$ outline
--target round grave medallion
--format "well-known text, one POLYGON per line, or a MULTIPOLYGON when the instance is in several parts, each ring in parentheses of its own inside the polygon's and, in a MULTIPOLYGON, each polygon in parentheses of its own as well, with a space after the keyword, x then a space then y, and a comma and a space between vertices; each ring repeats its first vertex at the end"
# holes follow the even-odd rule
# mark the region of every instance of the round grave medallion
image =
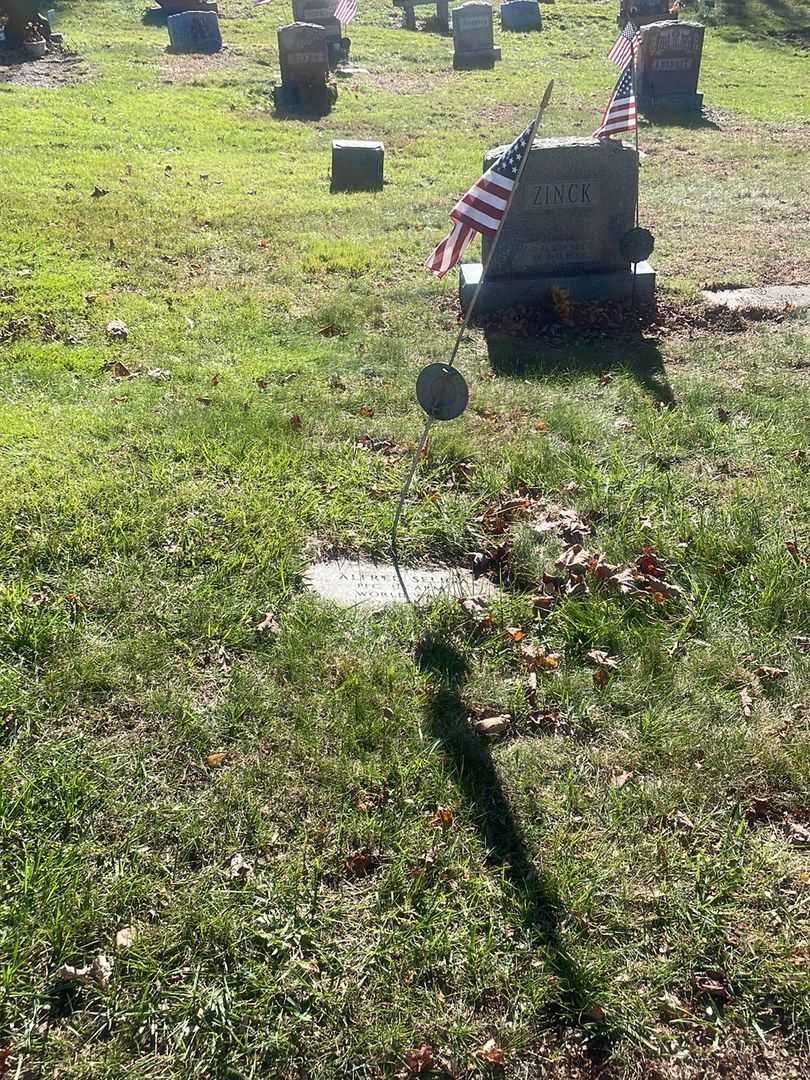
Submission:
POLYGON ((620 248, 622 255, 632 263, 637 263, 646 260, 653 253, 655 240, 652 234, 648 229, 636 227, 624 234, 620 242, 620 248))
POLYGON ((416 385, 416 394, 418 402, 425 412, 434 419, 444 421, 452 420, 460 416, 467 407, 469 396, 468 387, 462 375, 456 369, 444 364, 435 363, 427 366, 419 374, 416 385))

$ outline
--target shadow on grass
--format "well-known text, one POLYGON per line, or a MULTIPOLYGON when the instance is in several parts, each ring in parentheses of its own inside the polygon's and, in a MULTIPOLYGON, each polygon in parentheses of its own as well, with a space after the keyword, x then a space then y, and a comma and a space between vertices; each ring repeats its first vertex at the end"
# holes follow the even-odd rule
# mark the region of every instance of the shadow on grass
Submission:
POLYGON ((524 925, 537 939, 537 945, 546 952, 548 961, 559 981, 561 1001, 567 1012, 580 1013, 588 1007, 591 997, 582 973, 568 955, 559 935, 560 902, 553 885, 539 872, 532 859, 527 841, 505 791, 489 744, 476 735, 470 727, 461 694, 468 672, 467 662, 452 643, 443 637, 429 635, 422 639, 416 654, 420 669, 436 678, 436 690, 429 704, 427 713, 433 735, 442 746, 453 778, 468 804, 487 851, 489 864, 503 868, 519 899, 524 925))
POLYGON ((681 112, 671 109, 659 109, 651 108, 642 112, 650 127, 657 127, 678 128, 694 130, 705 129, 717 131, 721 131, 722 127, 704 111, 695 111, 681 112))
POLYGON ((535 378, 539 380, 555 376, 576 375, 589 372, 598 375, 623 369, 635 378, 641 387, 656 403, 671 408, 677 403, 668 378, 660 350, 654 342, 637 334, 604 343, 578 340, 575 332, 570 332, 570 341, 563 339, 554 341, 511 335, 499 329, 485 331, 485 338, 491 367, 500 374, 518 376, 523 380, 535 378))

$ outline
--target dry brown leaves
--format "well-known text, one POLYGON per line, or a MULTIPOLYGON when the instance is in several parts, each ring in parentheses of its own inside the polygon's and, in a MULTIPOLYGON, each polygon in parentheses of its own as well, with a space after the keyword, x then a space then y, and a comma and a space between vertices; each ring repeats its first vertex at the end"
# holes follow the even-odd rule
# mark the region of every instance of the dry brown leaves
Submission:
POLYGON ((462 609, 470 617, 477 628, 483 630, 492 628, 494 624, 494 620, 489 608, 489 604, 487 600, 482 597, 468 597, 464 598, 460 598, 459 602, 462 609))
POLYGON ((207 755, 205 759, 205 763, 208 768, 217 768, 223 765, 227 758, 227 752, 214 752, 207 755))
POLYGON ((475 731, 479 734, 488 737, 496 737, 505 733, 510 727, 512 718, 510 714, 501 714, 497 715, 477 718, 471 717, 472 723, 475 731))
POLYGON ((405 1055, 404 1059, 404 1063, 407 1069, 410 1073, 418 1075, 427 1073, 432 1069, 434 1062, 434 1052, 431 1044, 423 1043, 419 1047, 405 1055))
POLYGON ((504 1051, 496 1043, 495 1038, 490 1038, 477 1052, 477 1056, 488 1064, 501 1067, 505 1065, 506 1059, 504 1051))
POLYGON ((435 827, 439 827, 446 829, 450 828, 454 821, 454 816, 451 810, 445 807, 439 807, 433 815, 431 819, 431 824, 435 827))
POLYGON ((108 988, 113 968, 113 961, 104 954, 98 954, 90 964, 82 967, 77 967, 67 964, 62 965, 56 972, 56 978, 64 982, 93 983, 103 990, 108 988))
POLYGON ((255 628, 258 633, 276 635, 281 634, 281 626, 272 611, 268 611, 265 615, 263 619, 257 624, 255 628))
POLYGON ((373 872, 380 864, 379 856, 367 849, 363 849, 349 855, 345 862, 345 869, 347 876, 356 878, 366 876, 373 872))

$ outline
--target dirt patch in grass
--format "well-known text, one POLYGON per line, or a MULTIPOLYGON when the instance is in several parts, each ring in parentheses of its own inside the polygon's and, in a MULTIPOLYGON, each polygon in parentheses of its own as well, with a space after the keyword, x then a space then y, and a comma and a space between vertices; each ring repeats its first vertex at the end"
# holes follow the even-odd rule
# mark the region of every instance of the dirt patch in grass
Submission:
POLYGON ((161 65, 162 81, 166 84, 203 84, 214 76, 220 76, 256 66, 256 61, 239 50, 225 46, 221 52, 213 54, 182 54, 166 53, 161 65))
POLYGON ((14 50, 0 50, 0 83, 48 89, 74 85, 87 80, 93 72, 81 56, 54 49, 43 58, 36 60, 28 59, 22 52, 14 50))
POLYGON ((396 94, 423 95, 431 93, 439 87, 448 84, 453 77, 448 73, 384 72, 371 73, 365 80, 369 85, 377 89, 396 94))

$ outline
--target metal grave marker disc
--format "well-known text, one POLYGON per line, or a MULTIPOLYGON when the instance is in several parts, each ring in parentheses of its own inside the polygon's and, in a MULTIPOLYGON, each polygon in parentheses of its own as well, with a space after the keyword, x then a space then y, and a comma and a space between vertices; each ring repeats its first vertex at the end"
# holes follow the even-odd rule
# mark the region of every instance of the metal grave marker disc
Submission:
POLYGON ((654 237, 648 229, 636 227, 624 234, 619 244, 622 255, 632 263, 644 262, 652 254, 654 247, 654 237))
POLYGON ((416 394, 418 402, 428 416, 436 420, 447 421, 455 419, 463 413, 467 406, 469 398, 469 391, 463 376, 455 369, 445 364, 435 363, 427 366, 419 374, 416 385, 416 394))

